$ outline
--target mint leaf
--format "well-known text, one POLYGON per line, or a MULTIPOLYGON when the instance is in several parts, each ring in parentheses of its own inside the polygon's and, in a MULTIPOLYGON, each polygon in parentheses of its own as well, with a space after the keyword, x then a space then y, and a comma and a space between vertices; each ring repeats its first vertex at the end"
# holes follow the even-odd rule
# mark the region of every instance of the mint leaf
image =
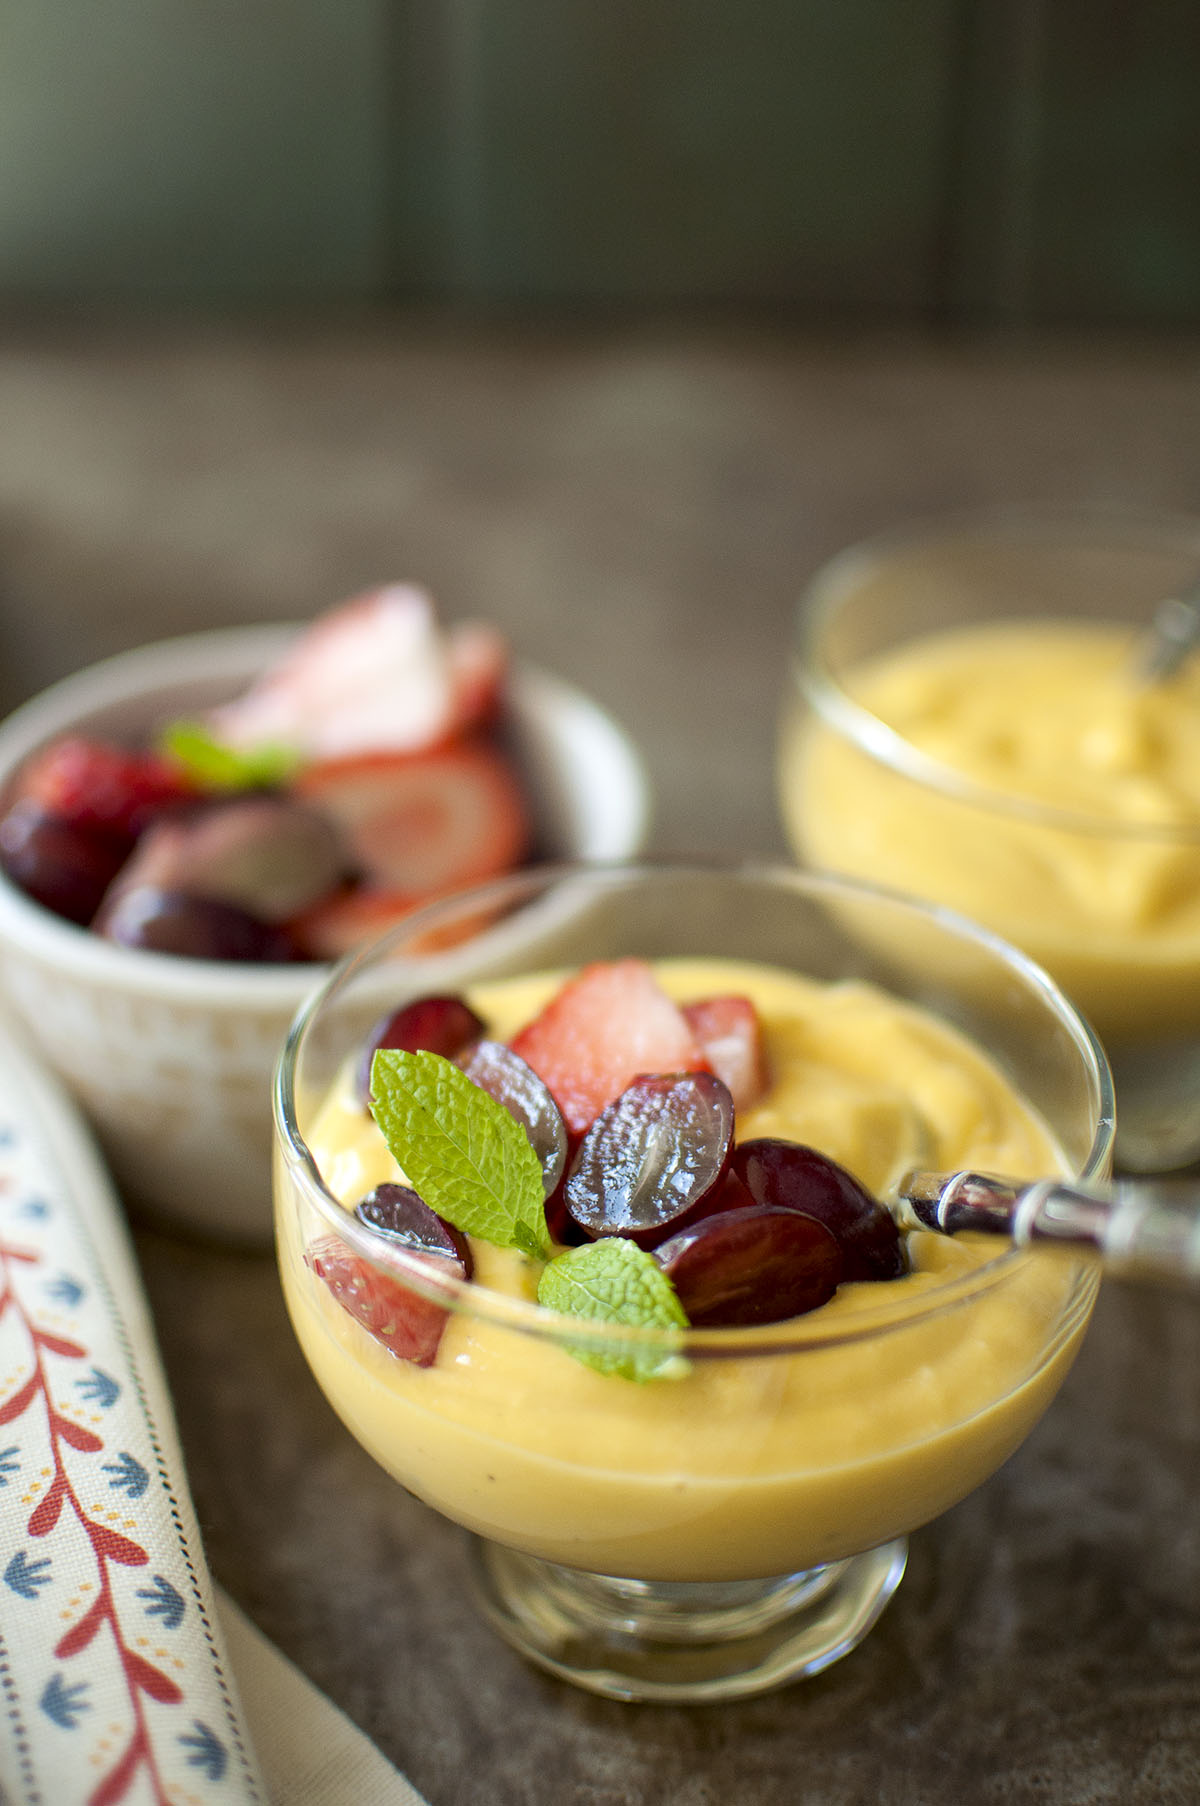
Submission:
POLYGON ((278 744, 264 744, 246 749, 235 749, 218 741, 203 723, 192 721, 179 721, 169 725, 160 736, 160 750, 201 787, 210 790, 227 791, 280 786, 293 775, 302 760, 294 749, 278 744))
MULTIPOLYGON (((539 1303, 557 1312, 635 1328, 686 1329, 687 1319, 671 1281, 649 1253, 630 1240, 617 1235, 572 1249, 548 1263, 537 1287, 539 1303)), ((570 1354, 598 1372, 638 1381, 648 1380, 678 1362, 676 1354, 665 1354, 661 1347, 639 1347, 636 1343, 614 1348, 606 1342, 581 1340, 567 1344, 570 1354)))
POLYGON ((507 1109, 470 1081, 454 1063, 429 1051, 377 1050, 370 1071, 371 1109, 392 1154, 425 1204, 457 1228, 502 1247, 513 1246, 539 1260, 549 1254, 541 1165, 525 1131, 507 1109))

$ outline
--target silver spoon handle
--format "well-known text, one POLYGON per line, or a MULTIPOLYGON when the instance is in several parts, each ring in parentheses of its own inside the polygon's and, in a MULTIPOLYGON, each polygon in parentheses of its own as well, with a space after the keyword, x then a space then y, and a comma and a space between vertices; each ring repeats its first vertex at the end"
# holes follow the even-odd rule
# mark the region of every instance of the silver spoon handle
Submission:
POLYGON ((910 1172, 899 1187, 901 1204, 917 1225, 947 1233, 969 1230, 1005 1235, 1019 1246, 1054 1244, 1093 1249, 1108 1270, 1126 1275, 1200 1286, 1200 1188, 1168 1197, 1151 1183, 1120 1180, 1108 1186, 1094 1186, 1058 1179, 1023 1182, 965 1170, 952 1174, 910 1172))
POLYGON ((1174 674, 1200 641, 1200 587, 1192 587, 1185 592, 1162 601, 1156 609, 1149 630, 1135 658, 1135 676, 1140 683, 1148 685, 1164 682, 1174 674))

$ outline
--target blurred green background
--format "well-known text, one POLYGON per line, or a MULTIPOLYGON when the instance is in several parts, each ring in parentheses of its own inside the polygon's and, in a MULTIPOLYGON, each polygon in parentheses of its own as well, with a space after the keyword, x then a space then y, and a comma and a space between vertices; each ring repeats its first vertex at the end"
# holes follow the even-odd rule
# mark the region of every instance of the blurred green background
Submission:
POLYGON ((680 304, 763 307, 907 322, 1185 324, 1200 319, 1200 7, 1192 0, 762 0, 748 6, 693 0, 0 0, 0 304, 350 305, 410 301, 478 309, 680 304))

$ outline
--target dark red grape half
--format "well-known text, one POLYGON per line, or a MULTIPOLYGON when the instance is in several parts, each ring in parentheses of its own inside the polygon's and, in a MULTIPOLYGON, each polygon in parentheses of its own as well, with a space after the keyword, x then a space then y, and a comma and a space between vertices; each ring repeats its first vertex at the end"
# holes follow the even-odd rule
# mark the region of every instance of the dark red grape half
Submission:
POLYGON ((741 1180, 756 1205, 788 1209, 814 1217, 834 1234, 845 1256, 845 1281, 896 1279, 909 1270, 905 1246, 892 1215, 844 1167, 809 1146, 763 1137, 739 1143, 732 1154, 731 1171, 741 1180))
POLYGON ((696 1327, 738 1326, 778 1322, 802 1315, 829 1301, 844 1275, 843 1253, 832 1233, 813 1217, 787 1209, 753 1206, 703 1217, 661 1244, 654 1255, 673 1283, 689 1322, 696 1327))
POLYGON ((13 805, 0 822, 0 864, 14 883, 33 900, 60 917, 84 927, 92 921, 104 895, 129 854, 129 842, 103 832, 69 823, 43 809, 36 801, 26 798, 13 805))
POLYGON ((582 1140, 566 1179, 565 1196, 568 1213, 588 1237, 623 1235, 651 1249, 698 1214, 726 1171, 732 1143, 734 1107, 727 1085, 707 1071, 647 1075, 636 1080, 598 1116, 582 1140))
POLYGON ((557 1190, 565 1169, 568 1147, 567 1133, 562 1115, 548 1087, 528 1064, 503 1043, 482 1038, 460 1056, 460 1065, 469 1079, 507 1109, 524 1129, 541 1164, 544 1190, 547 1199, 557 1190))
POLYGON ((93 924, 98 934, 124 947, 209 960, 284 964, 297 958, 296 948, 284 930, 263 922, 239 907, 210 898, 140 886, 121 890, 103 905, 93 924))
POLYGON ((455 1265, 461 1278, 468 1280, 472 1277, 473 1263, 468 1239, 461 1231, 435 1213, 414 1190, 398 1183, 383 1182, 356 1204, 354 1215, 364 1225, 414 1253, 455 1265))
POLYGON ((376 1051, 386 1048, 410 1052, 429 1051, 453 1060, 468 1044, 484 1034, 485 1024, 460 996, 448 994, 424 996, 413 1000, 381 1018, 369 1034, 359 1066, 357 1077, 360 1096, 364 1102, 368 1099, 371 1066, 376 1051))

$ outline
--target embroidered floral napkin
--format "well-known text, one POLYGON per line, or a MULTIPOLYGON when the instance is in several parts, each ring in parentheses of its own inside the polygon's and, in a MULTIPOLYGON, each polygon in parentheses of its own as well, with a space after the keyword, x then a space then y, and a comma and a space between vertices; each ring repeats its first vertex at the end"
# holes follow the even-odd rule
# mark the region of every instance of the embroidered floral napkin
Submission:
POLYGON ((207 1569, 143 1290, 111 1184, 86 1131, 59 1090, 0 1025, 0 1723, 0 1803, 11 1806, 264 1806, 410 1806, 420 1798, 359 1732, 227 1603, 228 1642, 207 1569), (264 1760, 260 1771, 229 1658, 235 1649, 264 1760))

